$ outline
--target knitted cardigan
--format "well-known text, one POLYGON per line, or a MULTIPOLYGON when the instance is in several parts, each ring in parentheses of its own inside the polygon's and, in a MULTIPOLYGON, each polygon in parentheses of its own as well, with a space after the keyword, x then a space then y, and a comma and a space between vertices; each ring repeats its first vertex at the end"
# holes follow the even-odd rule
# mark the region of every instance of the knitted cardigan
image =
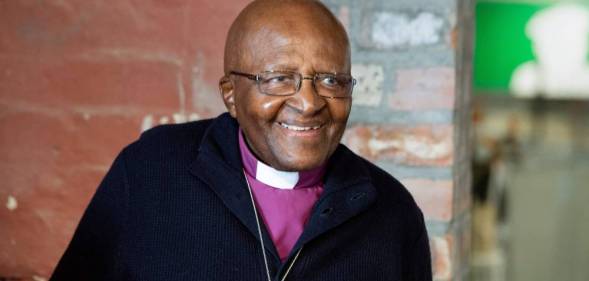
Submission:
MULTIPOLYGON (((51 277, 51 281, 180 280, 267 280, 255 217, 243 173, 238 144, 238 123, 226 113, 214 119, 175 125, 165 125, 146 131, 139 139, 122 150, 98 188, 79 224, 73 238, 51 277)), ((282 264, 266 229, 262 224, 262 235, 273 280, 280 280, 293 260, 296 252, 303 248, 285 280, 319 280, 411 280, 428 281, 432 279, 429 245, 422 214, 408 191, 390 175, 352 152, 340 144, 328 162, 323 193, 315 205, 303 232, 286 261, 282 264)))

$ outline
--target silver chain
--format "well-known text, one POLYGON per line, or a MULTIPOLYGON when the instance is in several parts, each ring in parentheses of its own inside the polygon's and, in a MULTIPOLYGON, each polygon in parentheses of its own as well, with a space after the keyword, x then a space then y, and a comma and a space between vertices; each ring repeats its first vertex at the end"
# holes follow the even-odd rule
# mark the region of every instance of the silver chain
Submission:
MULTIPOLYGON (((264 244, 261 230, 261 226, 255 202, 253 196, 252 190, 246 174, 245 175, 245 169, 243 172, 248 189, 251 201, 255 216, 259 238, 263 256, 266 274, 268 281, 272 281, 270 274, 269 267, 264 244)), ((303 248, 302 246, 297 252, 294 258, 288 267, 286 272, 280 280, 284 281, 290 272, 294 264, 298 258, 303 248)))

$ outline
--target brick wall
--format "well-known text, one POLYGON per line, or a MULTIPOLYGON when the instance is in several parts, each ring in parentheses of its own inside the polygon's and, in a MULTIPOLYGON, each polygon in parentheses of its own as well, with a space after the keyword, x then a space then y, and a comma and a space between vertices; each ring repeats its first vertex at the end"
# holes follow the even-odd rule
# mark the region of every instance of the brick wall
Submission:
MULTIPOLYGON (((222 70, 222 48, 228 25, 248 1, 244 0, 200 1, 181 0, 165 1, 54 1, 0 1, 0 156, 0 264, 0 280, 7 277, 38 281, 47 278, 68 242, 83 211, 101 178, 120 149, 136 138, 141 131, 157 124, 200 119, 214 116, 223 111, 216 85, 222 70)), ((354 149, 401 179, 411 190, 424 210, 428 221, 437 280, 459 279, 464 275, 468 217, 468 125, 469 64, 465 50, 470 24, 463 25, 471 15, 470 1, 423 0, 374 1, 330 0, 325 1, 345 24, 352 40, 354 72, 361 82, 355 92, 354 107, 345 141, 354 149)))
POLYGON ((354 93, 354 104, 348 131, 344 137, 344 142, 357 152, 376 163, 401 180, 413 194, 426 216, 434 265, 434 280, 466 280, 468 272, 468 250, 470 235, 469 216, 470 198, 470 168, 469 101, 471 76, 473 0, 383 0, 365 1, 327 0, 326 2, 345 24, 351 36, 353 51, 353 72, 360 82, 354 93))

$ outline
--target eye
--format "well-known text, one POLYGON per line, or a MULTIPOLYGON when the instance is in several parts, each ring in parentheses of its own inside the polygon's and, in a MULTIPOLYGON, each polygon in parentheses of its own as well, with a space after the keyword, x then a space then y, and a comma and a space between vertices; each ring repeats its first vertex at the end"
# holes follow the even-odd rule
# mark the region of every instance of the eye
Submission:
POLYGON ((264 82, 264 83, 273 84, 284 84, 291 83, 293 80, 292 76, 284 74, 278 74, 273 76, 272 76, 265 79, 264 82))
POLYGON ((338 79, 335 76, 331 75, 326 75, 320 78, 320 84, 326 87, 336 87, 339 83, 338 79))

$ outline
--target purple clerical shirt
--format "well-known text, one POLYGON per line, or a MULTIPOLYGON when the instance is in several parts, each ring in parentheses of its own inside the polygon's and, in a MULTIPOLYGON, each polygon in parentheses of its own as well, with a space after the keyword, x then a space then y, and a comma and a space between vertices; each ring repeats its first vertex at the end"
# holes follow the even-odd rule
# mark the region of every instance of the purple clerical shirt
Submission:
POLYGON ((239 137, 239 144, 242 161, 247 179, 251 187, 256 205, 282 261, 286 259, 302 232, 311 212, 313 206, 320 196, 323 190, 323 177, 325 170, 325 165, 308 171, 288 172, 277 170, 258 160, 250 150, 240 130, 239 137))

